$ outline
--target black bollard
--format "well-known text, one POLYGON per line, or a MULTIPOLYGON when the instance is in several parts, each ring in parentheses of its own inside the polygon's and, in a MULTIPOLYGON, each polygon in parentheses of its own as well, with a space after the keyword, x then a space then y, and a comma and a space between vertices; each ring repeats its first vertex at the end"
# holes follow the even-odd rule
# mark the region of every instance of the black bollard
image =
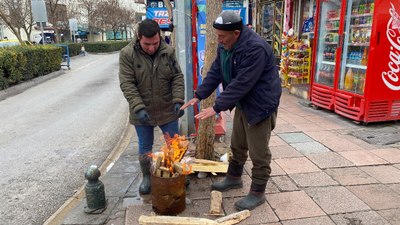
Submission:
POLYGON ((89 167, 89 168, 85 174, 85 178, 89 181, 88 182, 85 187, 85 191, 86 195, 87 205, 84 209, 85 213, 92 214, 98 214, 103 213, 107 206, 107 202, 105 196, 105 192, 104 185, 99 179, 101 173, 95 164, 89 167))

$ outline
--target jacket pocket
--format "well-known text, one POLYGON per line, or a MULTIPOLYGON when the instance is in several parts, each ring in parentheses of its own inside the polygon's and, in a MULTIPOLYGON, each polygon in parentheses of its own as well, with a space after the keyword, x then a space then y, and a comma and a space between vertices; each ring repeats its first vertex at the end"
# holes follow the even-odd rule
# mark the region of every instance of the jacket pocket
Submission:
POLYGON ((174 74, 170 67, 169 62, 165 62, 158 67, 159 85, 161 98, 165 101, 169 102, 171 101, 172 103, 172 83, 174 75, 174 74))

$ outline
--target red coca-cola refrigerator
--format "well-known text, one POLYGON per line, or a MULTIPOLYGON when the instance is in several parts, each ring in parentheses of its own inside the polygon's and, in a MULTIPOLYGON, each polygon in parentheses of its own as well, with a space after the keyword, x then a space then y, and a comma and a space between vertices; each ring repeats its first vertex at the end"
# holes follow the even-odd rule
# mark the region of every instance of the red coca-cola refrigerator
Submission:
POLYGON ((400 119, 400 0, 317 0, 317 16, 316 20, 313 59, 312 76, 310 84, 310 100, 316 106, 334 111, 338 114, 358 122, 374 122, 400 119))

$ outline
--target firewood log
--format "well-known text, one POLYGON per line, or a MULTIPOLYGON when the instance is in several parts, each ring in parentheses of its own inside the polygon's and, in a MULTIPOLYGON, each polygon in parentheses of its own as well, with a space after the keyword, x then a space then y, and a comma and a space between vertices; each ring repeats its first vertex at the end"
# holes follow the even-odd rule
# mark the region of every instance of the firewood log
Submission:
POLYGON ((236 224, 240 222, 250 216, 250 210, 244 210, 218 219, 214 221, 209 219, 193 217, 166 216, 149 216, 141 215, 139 218, 139 224, 142 225, 231 225, 236 224))
POLYGON ((215 220, 219 225, 229 225, 236 224, 247 218, 251 215, 249 210, 242 210, 244 211, 240 211, 215 220))
POLYGON ((210 209, 209 214, 212 215, 223 215, 222 212, 222 193, 214 190, 214 191, 211 192, 211 198, 210 209))

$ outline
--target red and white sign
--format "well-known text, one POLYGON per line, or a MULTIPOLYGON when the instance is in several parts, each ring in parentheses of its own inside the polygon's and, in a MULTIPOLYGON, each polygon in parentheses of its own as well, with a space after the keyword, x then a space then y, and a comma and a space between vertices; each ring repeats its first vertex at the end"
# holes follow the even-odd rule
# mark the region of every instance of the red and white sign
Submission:
POLYGON ((395 6, 390 2, 391 7, 389 11, 391 17, 388 21, 386 31, 386 37, 390 44, 389 46, 384 46, 389 48, 389 62, 387 62, 387 66, 388 66, 387 70, 382 72, 382 79, 385 85, 390 89, 396 91, 400 91, 400 81, 399 77, 400 73, 400 17, 396 10, 395 6))

